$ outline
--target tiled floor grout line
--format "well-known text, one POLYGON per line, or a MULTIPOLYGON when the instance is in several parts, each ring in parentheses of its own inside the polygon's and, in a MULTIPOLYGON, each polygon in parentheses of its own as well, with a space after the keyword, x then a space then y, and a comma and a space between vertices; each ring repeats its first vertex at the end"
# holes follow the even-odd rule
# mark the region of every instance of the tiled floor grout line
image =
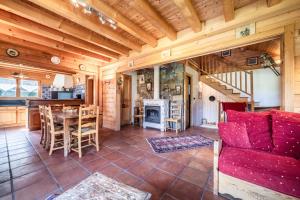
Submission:
POLYGON ((213 174, 212 175, 213 169, 211 169, 208 174, 209 174, 207 179, 204 185, 203 191, 201 196, 201 200, 204 200, 203 197, 204 199, 204 195, 205 193, 210 179, 213 174))
POLYGON ((6 133, 6 129, 4 129, 5 138, 6 142, 7 151, 8 163, 9 167, 10 179, 11 190, 12 196, 12 200, 15 200, 15 194, 13 182, 13 176, 11 168, 10 159, 9 151, 8 146, 7 136, 6 133))
POLYGON ((31 141, 26 134, 24 134, 26 138, 29 142, 34 150, 35 150, 41 161, 50 175, 50 176, 54 181, 59 190, 63 191, 62 187, 60 186, 57 180, 54 175, 48 167, 42 158, 40 154, 36 149, 36 148, 32 143, 31 141))

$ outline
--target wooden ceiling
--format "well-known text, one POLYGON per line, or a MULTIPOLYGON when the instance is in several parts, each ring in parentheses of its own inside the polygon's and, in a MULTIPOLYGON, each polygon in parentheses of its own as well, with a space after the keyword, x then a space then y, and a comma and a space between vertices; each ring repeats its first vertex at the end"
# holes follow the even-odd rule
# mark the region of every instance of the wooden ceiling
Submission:
MULTIPOLYGON (((106 63, 115 61, 122 56, 128 56, 130 51, 141 51, 143 45, 149 45, 156 48, 159 39, 166 37, 172 41, 176 40, 177 32, 189 28, 195 32, 201 31, 205 21, 212 19, 219 16, 224 16, 225 22, 234 19, 234 10, 255 2, 257 0, 81 0, 117 23, 117 28, 116 30, 105 24, 101 24, 97 16, 93 14, 89 15, 82 12, 82 8, 76 8, 71 2, 71 0, 2 0, 0 3, 0 41, 9 47, 9 44, 31 49, 38 50, 46 54, 48 59, 49 55, 54 55, 70 59, 75 57, 77 62, 87 63, 97 66, 102 66, 106 63)), ((280 0, 266 0, 269 6, 280 2, 280 0)), ((48 60, 47 64, 52 65, 48 60)))

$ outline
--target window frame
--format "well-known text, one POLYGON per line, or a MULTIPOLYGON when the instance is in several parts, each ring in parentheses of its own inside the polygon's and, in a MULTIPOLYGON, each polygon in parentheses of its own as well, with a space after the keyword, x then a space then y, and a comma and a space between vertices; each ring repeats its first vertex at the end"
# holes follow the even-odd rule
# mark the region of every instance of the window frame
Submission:
POLYGON ((16 96, 14 97, 5 97, 0 96, 0 99, 5 99, 3 100, 8 99, 36 99, 41 97, 41 81, 36 79, 28 78, 15 78, 8 76, 0 76, 0 78, 15 79, 16 81, 16 96), (30 80, 37 81, 38 83, 38 96, 36 97, 21 97, 20 90, 21 84, 21 80, 30 80))
POLYGON ((26 79, 22 78, 24 79, 17 78, 19 79, 18 82, 19 97, 22 98, 27 98, 25 99, 30 98, 39 98, 40 96, 40 82, 37 80, 27 78, 29 79, 26 79), (37 96, 31 96, 33 97, 27 96, 21 96, 21 84, 22 80, 32 81, 36 81, 37 83, 37 96))
POLYGON ((16 93, 15 94, 17 95, 13 96, 0 96, 0 98, 16 98, 18 95, 18 82, 15 78, 7 77, 0 77, 2 79, 8 79, 15 80, 16 93))

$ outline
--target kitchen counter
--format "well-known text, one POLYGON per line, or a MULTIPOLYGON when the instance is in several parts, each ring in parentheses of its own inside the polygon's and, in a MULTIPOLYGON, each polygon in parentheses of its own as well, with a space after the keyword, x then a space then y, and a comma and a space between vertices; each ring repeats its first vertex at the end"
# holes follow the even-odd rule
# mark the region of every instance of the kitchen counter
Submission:
POLYGON ((18 100, 10 99, 6 99, 4 100, 0 100, 0 107, 8 107, 13 106, 17 107, 24 106, 22 107, 26 106, 26 100, 18 100))

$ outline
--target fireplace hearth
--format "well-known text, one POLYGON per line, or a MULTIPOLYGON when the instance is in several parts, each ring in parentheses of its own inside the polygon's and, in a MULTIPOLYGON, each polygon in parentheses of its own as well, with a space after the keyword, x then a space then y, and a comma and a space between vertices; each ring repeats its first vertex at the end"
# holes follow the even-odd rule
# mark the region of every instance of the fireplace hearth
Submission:
POLYGON ((145 121, 147 122, 160 124, 160 106, 145 106, 145 121))
POLYGON ((162 131, 164 131, 165 125, 164 120, 165 122, 165 118, 169 117, 169 100, 163 99, 144 99, 144 114, 143 127, 146 128, 154 128, 159 129, 162 131))

